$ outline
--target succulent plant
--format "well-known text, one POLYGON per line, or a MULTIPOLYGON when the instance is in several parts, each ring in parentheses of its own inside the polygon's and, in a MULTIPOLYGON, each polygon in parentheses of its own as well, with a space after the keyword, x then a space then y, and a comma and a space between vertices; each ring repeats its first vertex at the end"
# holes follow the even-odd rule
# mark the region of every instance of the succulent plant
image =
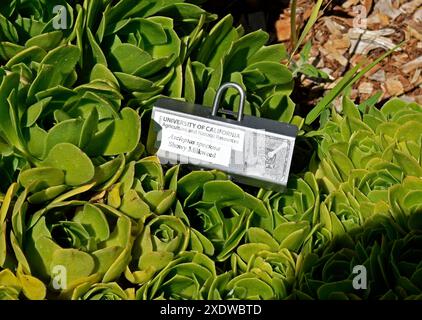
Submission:
MULTIPOLYGON (((288 57, 283 44, 267 45, 269 36, 262 30, 246 34, 241 26, 235 27, 231 14, 219 19, 199 6, 200 1, 166 0, 122 1, 5 1, 0 8, 0 299, 146 300, 153 299, 422 299, 421 243, 422 227, 422 106, 393 99, 378 109, 372 100, 358 106, 344 96, 341 110, 322 110, 339 89, 334 90, 305 118, 313 120, 321 113, 319 128, 305 125, 290 97, 293 86, 293 74, 281 61, 288 57), (157 156, 148 154, 143 144, 151 108, 159 97, 165 96, 210 107, 219 87, 226 81, 238 82, 248 92, 245 113, 294 124, 300 128, 299 141, 314 154, 308 164, 294 172, 284 193, 236 185, 227 174, 216 170, 193 170, 183 165, 162 165, 157 156), (363 266, 367 269, 368 290, 354 289, 355 266, 363 266), (55 28, 54 23, 61 15, 55 5, 61 5, 66 15, 67 29, 55 28), (65 286, 57 286, 56 266, 64 269, 65 286)), ((237 111, 239 96, 230 88, 221 103, 223 107, 237 111)))
POLYGON ((94 275, 106 282, 115 281, 123 273, 130 257, 132 244, 131 233, 131 220, 124 215, 114 216, 97 206, 86 203, 78 203, 68 204, 58 203, 40 211, 31 217, 26 233, 26 238, 22 245, 22 249, 32 273, 48 282, 54 278, 54 266, 61 266, 66 267, 67 281, 66 287, 70 289, 83 282, 87 278, 94 275))
POLYGON ((7 165, 7 159, 11 158, 12 163, 3 167, 6 175, 11 179, 16 179, 17 171, 22 170, 19 178, 22 184, 33 192, 52 187, 58 188, 73 187, 93 182, 102 183, 101 167, 113 166, 104 164, 115 156, 133 151, 138 145, 140 134, 139 116, 131 108, 121 108, 121 96, 118 90, 118 85, 109 71, 100 65, 95 66, 91 73, 91 82, 71 89, 66 88, 66 79, 70 77, 72 82, 76 81, 74 68, 80 56, 79 49, 72 45, 63 45, 48 52, 41 60, 36 71, 23 64, 19 66, 28 71, 28 79, 24 80, 19 70, 7 72, 2 76, 0 92, 7 102, 2 109, 0 141, 3 141, 2 159, 7 165), (103 78, 108 74, 109 80, 103 78), (39 183, 30 186, 34 181, 39 183))
POLYGON ((71 298, 73 300, 133 300, 135 296, 135 290, 131 288, 124 290, 115 282, 110 282, 108 283, 98 283, 91 285, 90 283, 86 283, 82 284, 75 289, 71 298))
POLYGON ((136 298, 142 300, 168 299, 195 300, 205 299, 211 286, 212 282, 216 276, 216 268, 213 260, 201 253, 191 251, 181 253, 152 279, 140 288, 136 294, 136 298))
POLYGON ((218 286, 218 290, 210 291, 221 299, 254 299, 275 300, 285 299, 290 293, 295 282, 296 274, 295 274, 297 255, 291 252, 287 248, 271 251, 269 247, 263 243, 256 243, 252 244, 246 244, 239 247, 237 256, 232 255, 232 262, 239 264, 233 266, 233 272, 236 276, 226 280, 224 284, 219 279, 218 286))
MULTIPOLYGON (((13 233, 9 241, 8 233, 10 232, 10 228, 7 222, 12 219, 12 224, 16 224, 19 217, 18 209, 12 208, 18 186, 15 182, 9 187, 0 207, 0 300, 17 300, 23 296, 27 299, 34 300, 43 300, 46 296, 46 285, 36 277, 32 276, 25 263, 21 264, 19 259, 24 259, 22 252, 18 249, 18 264, 16 268, 16 259, 12 253, 17 245, 13 233)), ((22 204, 18 199, 15 203, 22 204)))
POLYGON ((25 274, 18 268, 16 275, 9 269, 4 269, 0 271, 0 300, 18 300, 24 297, 30 300, 43 300, 46 295, 46 287, 43 282, 36 278, 30 275, 25 274))
POLYGON ((264 217, 268 216, 268 211, 260 200, 247 193, 230 181, 225 180, 221 181, 206 181, 202 188, 202 196, 196 202, 191 205, 197 217, 192 217, 193 213, 186 213, 193 227, 202 231, 205 236, 211 241, 216 250, 216 257, 217 261, 223 261, 229 258, 231 252, 237 247, 244 236, 248 227, 250 219, 255 215, 264 217))
MULTIPOLYGON (((315 175, 324 187, 324 191, 331 194, 324 201, 328 210, 333 211, 342 222, 346 229, 361 225, 368 217, 374 214, 385 214, 390 213, 397 219, 403 219, 402 211, 392 202, 390 195, 396 191, 404 180, 411 181, 418 185, 422 176, 421 157, 421 124, 416 120, 421 117, 422 107, 416 104, 407 104, 397 99, 393 99, 387 103, 379 110, 373 107, 363 114, 347 99, 343 105, 344 117, 333 113, 333 119, 326 124, 316 135, 323 137, 318 153, 321 160, 315 175)), ((416 205, 417 201, 413 195, 412 200, 409 204, 416 205)))
MULTIPOLYGON (((247 100, 245 108, 245 113, 293 123, 300 127, 303 123, 303 119, 294 114, 295 105, 289 96, 293 87, 293 77, 288 68, 279 63, 288 56, 282 44, 266 46, 268 39, 268 34, 261 30, 244 35, 244 30, 240 27, 233 27, 233 19, 232 15, 226 15, 208 31, 201 33, 202 39, 198 43, 198 47, 192 51, 192 56, 187 62, 185 68, 185 77, 184 96, 187 101, 211 106, 217 90, 224 82, 230 81, 238 83, 244 88, 247 95, 247 100)), ((237 112, 238 98, 235 90, 229 88, 224 101, 227 106, 237 112)))
POLYGON ((33 61, 40 62, 45 53, 59 46, 75 39, 76 35, 75 29, 75 25, 82 17, 82 8, 78 1, 69 1, 59 0, 54 2, 43 0, 23 1, 5 0, 0 11, 1 28, 0 33, 0 61, 8 65, 15 65, 21 63, 29 64, 33 61), (55 28, 55 24, 63 24, 63 28, 55 28), (63 8, 63 12, 59 11, 63 8))
POLYGON ((379 215, 371 218, 358 230, 352 235, 354 242, 340 248, 334 245, 328 247, 320 257, 314 254, 308 255, 303 263, 302 276, 299 280, 297 288, 301 291, 299 296, 306 295, 310 298, 325 299, 411 299, 420 299, 421 290, 420 281, 420 260, 418 248, 420 240, 420 232, 402 230, 391 217, 379 215), (364 266, 366 269, 367 289, 354 288, 353 282, 357 272, 353 272, 356 266, 364 266))
POLYGON ((195 38, 205 24, 217 18, 197 6, 183 1, 166 1, 145 1, 134 6, 131 1, 121 1, 115 4, 111 1, 95 2, 89 5, 86 10, 87 19, 79 34, 79 41, 83 44, 82 49, 85 54, 81 64, 85 67, 91 67, 97 63, 108 67, 113 73, 130 100, 130 104, 138 106, 149 106, 160 94, 178 98, 182 98, 182 63, 190 50, 195 38))
POLYGON ((128 279, 139 284, 145 283, 152 278, 154 274, 164 268, 167 264, 171 262, 177 254, 186 250, 189 242, 190 235, 190 231, 180 218, 173 216, 158 216, 147 223, 135 242, 133 250, 133 259, 138 261, 137 269, 140 269, 132 274, 127 275, 128 279))

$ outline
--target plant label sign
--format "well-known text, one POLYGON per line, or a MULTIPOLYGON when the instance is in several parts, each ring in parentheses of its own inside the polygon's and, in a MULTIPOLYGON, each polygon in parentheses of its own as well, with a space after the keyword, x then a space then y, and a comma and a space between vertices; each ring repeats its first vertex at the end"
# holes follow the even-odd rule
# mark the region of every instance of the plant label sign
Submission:
MULTIPOLYGON (((235 180, 250 185, 280 191, 286 187, 297 133, 297 127, 292 125, 266 119, 243 115, 243 104, 240 109, 237 120, 228 117, 224 118, 216 114, 215 109, 165 98, 158 100, 152 110, 152 119, 149 131, 147 146, 149 152, 157 154, 163 164, 173 164, 180 163, 210 169, 216 169, 226 172, 235 180)), ((234 115, 232 111, 222 110, 227 116, 234 115)), ((226 86, 235 86, 230 83, 226 86)))

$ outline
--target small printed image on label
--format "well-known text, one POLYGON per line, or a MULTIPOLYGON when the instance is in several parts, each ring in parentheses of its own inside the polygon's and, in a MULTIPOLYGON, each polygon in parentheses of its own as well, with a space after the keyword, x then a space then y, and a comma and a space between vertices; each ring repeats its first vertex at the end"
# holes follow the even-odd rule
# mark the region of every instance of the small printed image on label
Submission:
POLYGON ((243 173, 248 176, 262 177, 273 181, 277 181, 284 184, 287 183, 288 177, 294 145, 294 139, 292 138, 280 135, 271 135, 264 131, 248 131, 245 140, 245 151, 244 155, 245 163, 243 166, 243 173))
POLYGON ((272 176, 273 178, 286 184, 288 179, 288 175, 291 163, 291 157, 293 153, 294 143, 291 139, 284 139, 280 137, 273 137, 266 135, 265 152, 265 162, 266 172, 268 176, 272 176))

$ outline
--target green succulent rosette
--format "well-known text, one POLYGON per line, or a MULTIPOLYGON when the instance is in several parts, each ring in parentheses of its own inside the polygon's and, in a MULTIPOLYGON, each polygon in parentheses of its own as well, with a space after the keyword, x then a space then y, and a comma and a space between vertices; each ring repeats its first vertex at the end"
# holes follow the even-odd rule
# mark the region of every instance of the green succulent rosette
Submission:
POLYGON ((28 270, 14 257, 13 252, 15 244, 13 236, 9 238, 10 227, 9 220, 16 221, 17 214, 13 207, 13 202, 18 201, 15 196, 19 186, 15 183, 10 186, 0 204, 0 290, 0 300, 17 300, 21 299, 38 300, 43 300, 46 296, 46 286, 37 278, 32 276, 28 270))
POLYGON ((253 248, 255 244, 263 244, 267 246, 269 251, 277 251, 283 248, 285 248, 293 252, 299 252, 307 239, 309 238, 311 230, 309 223, 305 221, 301 221, 299 222, 287 222, 279 225, 272 234, 260 228, 254 227, 249 228, 247 232, 246 242, 248 242, 242 246, 253 248))
POLYGON ((98 205, 76 200, 64 202, 58 202, 46 207, 31 216, 25 231, 25 236, 21 239, 16 239, 17 245, 16 252, 22 251, 23 255, 17 255, 19 262, 28 267, 32 273, 50 285, 50 289, 64 294, 82 283, 92 281, 110 282, 118 279, 124 271, 130 260, 133 239, 131 230, 137 226, 128 217, 122 214, 116 215, 116 211, 108 211, 98 205), (54 281, 56 274, 56 268, 62 268, 65 275, 65 285, 62 284, 59 288, 54 288, 54 281))
POLYGON ((84 33, 81 32, 78 38, 84 45, 83 49, 85 53, 82 65, 88 67, 98 63, 108 67, 118 80, 122 88, 129 98, 131 105, 142 106, 149 106, 160 94, 181 99, 183 82, 182 64, 196 37, 205 23, 214 20, 215 16, 192 4, 181 1, 169 1, 146 1, 135 5, 130 1, 122 1, 115 3, 111 1, 95 2, 89 4, 86 9, 86 16, 84 33))
POLYGON ((224 261, 229 258, 231 253, 241 242, 245 234, 249 224, 249 220, 255 215, 264 217, 268 217, 269 213, 263 202, 244 191, 232 182, 227 180, 206 181, 202 188, 202 195, 198 196, 198 200, 190 206, 193 210, 185 210, 187 216, 191 222, 191 227, 201 231, 213 244, 217 261, 224 261))
POLYGON ((327 247, 323 254, 318 255, 314 253, 307 255, 301 265, 296 294, 296 298, 304 297, 323 300, 330 299, 348 300, 365 299, 419 299, 421 294, 420 281, 420 260, 418 247, 420 240, 420 231, 405 231, 390 217, 379 215, 370 218, 361 229, 355 230, 352 234, 353 241, 346 245, 342 243, 341 245, 333 243, 327 247), (357 273, 353 270, 357 266, 363 266, 365 270, 365 289, 355 288, 354 283, 357 273))
POLYGON ((364 290, 355 290, 353 286, 352 267, 350 261, 356 261, 356 253, 352 250, 346 248, 342 248, 337 252, 325 255, 319 259, 316 255, 308 256, 305 261, 305 265, 312 265, 312 275, 303 276, 303 282, 299 290, 295 291, 294 296, 300 299, 337 300, 359 300, 366 297, 368 291, 364 290))
POLYGON ((388 190, 389 191, 388 195, 390 208, 389 211, 397 223, 405 230, 417 231, 422 230, 422 196, 421 198, 422 190, 422 179, 414 176, 409 176, 404 178, 402 183, 395 185, 388 190))
POLYGON ((275 253, 263 250, 251 258, 246 272, 240 272, 237 276, 231 271, 218 275, 211 287, 208 298, 212 300, 278 300, 285 299, 290 292, 294 277, 295 259, 287 249, 275 253))
POLYGON ((47 291, 45 284, 37 278, 31 275, 23 254, 19 247, 11 229, 21 222, 20 208, 23 204, 22 197, 15 197, 19 186, 15 183, 10 186, 1 202, 0 211, 0 300, 4 299, 9 300, 27 299, 32 300, 41 300, 46 297, 47 291))
POLYGON ((287 188, 285 192, 279 193, 262 189, 259 190, 257 197, 263 201, 271 213, 269 219, 263 219, 256 216, 253 221, 251 226, 260 227, 271 233, 278 226, 286 222, 294 222, 307 221, 311 225, 316 224, 318 220, 320 204, 320 192, 318 184, 314 175, 312 172, 306 172, 303 177, 290 177, 287 188))
POLYGON ((319 132, 311 134, 323 137, 318 152, 321 163, 315 176, 323 183, 325 191, 331 192, 338 188, 340 184, 348 180, 350 175, 362 180, 348 182, 357 184, 349 187, 356 187, 370 199, 376 200, 385 199, 386 190, 393 185, 401 182, 404 176, 413 176, 420 177, 422 172, 418 160, 420 156, 421 142, 421 124, 416 120, 421 117, 422 107, 416 104, 408 104, 395 98, 386 104, 379 110, 372 106, 367 113, 362 114, 352 102, 345 99, 343 106, 343 117, 333 111, 333 117, 319 132))
POLYGON ((99 205, 107 210, 120 212, 138 222, 141 227, 136 234, 131 256, 131 262, 125 270, 125 277, 132 283, 141 284, 146 282, 158 272, 180 252, 186 250, 190 240, 190 230, 177 212, 183 213, 180 203, 176 203, 177 180, 179 167, 175 166, 164 173, 158 158, 154 156, 138 159, 133 155, 122 171, 120 177, 114 180, 113 184, 108 183, 109 187, 100 193, 104 202, 99 205))
POLYGON ((190 227, 190 237, 188 249, 191 250, 203 253, 209 256, 214 256, 216 251, 214 245, 211 241, 202 231, 202 225, 201 220, 191 220, 188 216, 189 213, 195 214, 195 211, 192 212, 189 208, 191 207, 200 200, 203 193, 204 183, 212 181, 226 181, 228 178, 226 174, 216 170, 210 171, 192 171, 178 179, 177 184, 177 198, 179 199, 176 204, 174 215, 183 220, 186 225, 190 227))
POLYGON ((0 19, 1 23, 0 34, 0 61, 7 64, 19 62, 25 62, 38 61, 45 52, 74 39, 76 36, 74 29, 76 21, 82 19, 82 7, 74 1, 68 1, 60 0, 53 2, 45 0, 21 1, 5 0, 0 11, 0 19))
MULTIPOLYGON (((166 209, 167 215, 154 213, 146 219, 145 226, 135 241, 131 266, 125 273, 128 280, 134 283, 143 283, 147 281, 176 257, 180 253, 186 250, 191 250, 201 252, 213 257, 218 254, 217 250, 227 250, 226 256, 230 257, 230 251, 234 249, 244 234, 227 234, 225 242, 210 237, 211 233, 207 234, 208 223, 218 223, 218 227, 222 227, 224 223, 224 216, 213 216, 218 211, 209 210, 212 198, 208 196, 212 188, 221 187, 232 188, 234 184, 223 179, 227 179, 224 174, 216 171, 212 172, 194 171, 178 179, 179 166, 175 166, 166 172, 164 180, 165 189, 177 191, 180 199, 186 198, 183 202, 170 202, 166 209), (208 183, 226 182, 229 184, 216 185, 210 189, 208 183), (197 222, 190 217, 196 214, 198 218, 197 222), (209 202, 197 201, 202 198, 209 202), (199 211, 198 206, 204 206, 199 211), (204 217, 200 214, 207 215, 204 217)), ((232 206, 241 205, 258 206, 263 211, 258 200, 242 192, 241 197, 249 199, 242 205, 240 199, 225 203, 224 206, 228 205, 232 206)), ((248 214, 252 214, 253 210, 248 210, 248 214)), ((235 227, 239 229, 240 225, 235 227)))
POLYGON ((419 248, 422 240, 421 235, 422 230, 420 214, 416 214, 406 228, 402 228, 399 221, 383 216, 374 217, 369 223, 369 225, 357 232, 354 236, 357 242, 361 243, 363 247, 369 247, 375 243, 380 243, 379 248, 372 248, 371 255, 377 255, 370 258, 368 270, 372 270, 369 277, 369 285, 372 285, 371 295, 374 297, 385 300, 421 300, 421 283, 420 270, 421 252, 419 248), (377 260, 378 264, 374 262, 377 260))
POLYGON ((152 156, 139 159, 135 159, 128 163, 119 179, 112 185, 106 193, 107 204, 121 211, 132 218, 145 222, 147 218, 165 214, 173 207, 176 197, 176 193, 174 185, 166 182, 173 173, 178 174, 173 171, 169 170, 168 174, 164 175, 163 169, 157 156, 152 156))
POLYGON ((151 268, 145 268, 150 258, 154 259, 163 253, 169 253, 173 250, 174 254, 185 249, 189 238, 189 230, 178 217, 165 215, 173 206, 176 192, 170 189, 176 187, 178 166, 169 170, 165 176, 157 157, 140 158, 144 148, 140 146, 134 152, 119 156, 100 167, 102 175, 110 177, 103 184, 94 188, 95 183, 80 186, 65 192, 42 204, 46 207, 33 214, 34 200, 38 193, 30 195, 27 188, 21 193, 14 209, 16 216, 13 220, 12 245, 16 256, 29 273, 35 274, 50 284, 50 290, 54 293, 52 286, 54 266, 65 266, 68 279, 67 288, 57 293, 61 299, 71 299, 79 294, 74 292, 80 285, 81 289, 90 288, 101 281, 105 283, 123 278, 123 272, 131 282, 139 284, 148 280, 155 272, 160 270, 155 260, 151 263, 155 271, 151 273, 151 268), (175 241, 181 245, 177 248, 172 244, 164 251, 164 243, 170 242, 174 231, 180 232, 183 237, 183 244, 178 242, 177 234, 175 241), (157 251, 155 234, 159 234, 163 242, 157 251), (131 261, 136 261, 133 275, 128 265, 131 261), (25 215, 32 214, 27 226, 24 222, 25 215), (79 269, 79 261, 83 260, 85 268, 79 269), (52 265, 56 258, 64 262, 52 265), (136 249, 131 248, 137 238, 136 249), (89 198, 90 202, 78 199, 89 198), (147 238, 152 241, 148 244, 147 238))
POLYGON ((0 203, 0 290, 0 300, 17 300, 22 299, 37 300, 41 300, 46 297, 47 291, 45 284, 37 278, 31 275, 26 263, 21 263, 20 260, 25 259, 22 253, 17 247, 16 239, 13 235, 11 228, 18 223, 20 215, 17 209, 22 203, 21 201, 22 197, 16 199, 16 194, 18 190, 18 186, 15 182, 8 189, 4 197, 0 203), (16 256, 14 253, 16 248, 18 252, 16 256))
POLYGON ((51 194, 50 199, 66 189, 94 182, 98 185, 103 183, 111 176, 110 169, 117 167, 114 157, 134 151, 138 146, 140 135, 140 120, 136 112, 129 108, 121 108, 122 97, 119 90, 117 81, 107 69, 100 65, 94 67, 90 73, 91 81, 72 89, 68 88, 77 80, 75 68, 81 53, 78 48, 72 45, 63 45, 45 53, 36 67, 29 67, 25 64, 19 63, 11 67, 5 67, 1 76, 0 94, 7 102, 2 111, 0 124, 1 160, 0 169, 9 180, 16 181, 18 170, 22 171, 19 181, 33 193, 41 191, 51 194))
POLYGON ((282 298, 286 294, 285 289, 281 280, 277 278, 273 278, 264 271, 257 268, 251 271, 235 277, 227 283, 226 288, 229 292, 225 297, 225 299, 243 300, 277 300, 282 298))
POLYGON ((0 271, 0 300, 19 300, 19 296, 21 291, 21 286, 18 280, 14 274, 8 269, 5 269, 0 271))
POLYGON ((308 171, 302 177, 293 177, 289 180, 288 187, 284 193, 277 193, 270 191, 260 190, 258 196, 266 205, 270 213, 270 219, 262 219, 255 216, 250 225, 252 233, 256 233, 255 240, 253 240, 251 246, 255 243, 262 244, 270 247, 273 252, 282 248, 286 248, 296 253, 317 251, 324 248, 335 236, 344 234, 344 228, 335 214, 330 212, 325 204, 321 200, 324 196, 321 191, 315 176, 312 172, 308 171))
MULTIPOLYGON (((204 30, 198 46, 192 53, 191 59, 187 61, 185 69, 185 79, 184 96, 187 101, 211 106, 217 90, 224 83, 230 81, 239 83, 245 90, 247 97, 245 109, 246 114, 260 115, 272 119, 293 123, 301 127, 304 120, 294 114, 295 105, 289 97, 293 86, 293 80, 292 73, 280 61, 287 58, 285 46, 281 44, 266 46, 269 38, 268 34, 261 30, 245 34, 243 28, 236 28, 233 24, 233 18, 230 14, 218 21, 210 30, 204 30)), ((229 88, 224 101, 225 107, 231 107, 235 112, 238 105, 239 99, 235 90, 229 88)))
POLYGON ((317 166, 316 177, 323 187, 323 191, 329 195, 325 201, 327 209, 336 213, 347 229, 361 225, 369 217, 374 214, 389 212, 389 189, 401 184, 406 176, 420 178, 422 173, 419 162, 421 146, 420 125, 417 121, 421 116, 422 108, 416 104, 409 104, 397 99, 393 99, 387 103, 379 110, 374 107, 363 113, 346 97, 343 102, 343 117, 333 111, 332 119, 328 121, 321 130, 311 135, 322 137, 318 151, 320 162, 317 166), (332 209, 333 205, 337 207, 332 209))
POLYGON ((422 241, 422 237, 420 233, 421 229, 419 229, 419 234, 410 233, 404 238, 396 241, 392 244, 389 259, 392 274, 394 275, 396 286, 384 295, 383 299, 411 299, 418 300, 422 299, 422 265, 421 267, 422 251, 418 248, 421 248, 422 241))
POLYGON ((70 299, 75 300, 106 300, 110 301, 131 300, 135 299, 135 289, 131 288, 123 290, 119 284, 115 282, 110 282, 106 283, 98 283, 94 284, 86 283, 82 284, 75 288, 70 299))
MULTIPOLYGON (((297 254, 293 253, 286 248, 272 251, 270 247, 263 243, 254 243, 240 246, 237 251, 237 256, 232 255, 232 268, 233 272, 236 276, 221 288, 222 290, 220 298, 225 299, 285 299, 290 293, 294 284, 296 275, 296 262, 298 258, 297 254)), ((213 295, 218 293, 214 290, 213 295)))
POLYGON ((163 300, 161 299, 171 300, 175 299, 182 300, 201 300, 206 298, 210 289, 212 283, 216 277, 217 273, 214 261, 202 253, 191 251, 181 253, 151 280, 142 286, 136 293, 136 298, 142 300, 163 300))
POLYGON ((47 290, 43 282, 36 278, 30 275, 24 274, 19 267, 15 275, 10 269, 4 269, 0 271, 0 300, 18 300, 22 299, 33 300, 41 300, 45 299, 47 290))
POLYGON ((135 268, 136 271, 132 273, 127 268, 126 276, 129 281, 139 284, 145 283, 149 280, 158 272, 169 264, 180 252, 184 252, 188 247, 190 236, 190 230, 183 222, 180 218, 173 216, 159 216, 149 221, 144 227, 142 231, 135 241, 132 253, 132 258, 137 264, 135 268))

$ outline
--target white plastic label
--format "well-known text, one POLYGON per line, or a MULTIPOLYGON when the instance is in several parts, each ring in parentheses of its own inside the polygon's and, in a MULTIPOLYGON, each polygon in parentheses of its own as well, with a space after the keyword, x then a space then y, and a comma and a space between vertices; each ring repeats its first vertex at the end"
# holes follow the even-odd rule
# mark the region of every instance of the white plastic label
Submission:
POLYGON ((160 150, 184 155, 184 156, 216 164, 228 167, 230 164, 232 150, 244 152, 244 131, 215 124, 208 122, 185 118, 173 114, 156 111, 154 115, 155 121, 162 127, 161 134, 161 141, 160 150))

